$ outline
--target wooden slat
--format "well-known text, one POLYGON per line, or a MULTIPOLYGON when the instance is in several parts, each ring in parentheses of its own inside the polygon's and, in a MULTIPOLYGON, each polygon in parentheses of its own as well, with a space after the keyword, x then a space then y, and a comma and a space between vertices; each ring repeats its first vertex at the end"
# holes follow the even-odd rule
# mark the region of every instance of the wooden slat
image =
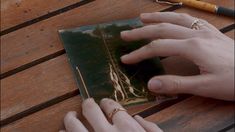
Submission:
MULTIPOLYGON (((136 1, 135 0, 119 1, 114 1, 112 5, 110 6, 111 1, 107 2, 104 0, 99 0, 101 1, 96 1, 79 8, 70 11, 49 19, 30 26, 3 36, 1 39, 2 43, 2 49, 4 49, 2 52, 1 69, 1 73, 4 73, 21 66, 29 63, 43 57, 54 53, 63 50, 63 47, 58 37, 57 31, 58 29, 76 27, 82 25, 99 23, 113 20, 120 19, 129 18, 138 16, 139 12, 152 12, 153 10, 158 11, 162 9, 166 8, 166 6, 161 6, 157 4, 154 4, 150 1, 143 0, 142 4, 141 9, 136 4, 132 4, 136 1), (63 20, 63 22, 60 21, 63 20)), ((203 17, 211 23, 217 26, 219 28, 230 24, 234 21, 232 19, 226 18, 221 19, 213 14, 208 14, 197 10, 185 8, 179 11, 189 12, 192 15, 199 17, 203 17), (217 24, 219 20, 219 25, 217 24)), ((226 2, 221 3, 224 5, 231 5, 231 0, 226 0, 226 2)))
MULTIPOLYGON (((54 98, 61 96, 76 89, 76 85, 69 65, 65 55, 63 55, 56 58, 38 65, 9 77, 1 80, 1 120, 5 119, 16 114, 26 110, 32 107, 54 98)), ((178 57, 169 57, 161 61, 167 73, 167 74, 184 75, 184 76, 198 74, 199 72, 197 67, 189 61, 178 57)))
MULTIPOLYGON (((17 132, 42 132, 40 131, 49 132, 55 132, 63 128, 63 118, 65 114, 69 111, 77 111, 78 113, 78 118, 84 121, 84 119, 81 115, 81 100, 79 96, 78 96, 71 98, 55 105, 38 112, 31 115, 15 122, 6 126, 1 129, 2 132, 11 132, 17 130, 17 132)), ((133 106, 126 108, 129 114, 133 114, 138 112, 149 107, 155 103, 149 103, 147 104, 140 105, 136 106, 133 106)))
MULTIPOLYGON (((47 101, 63 95, 67 93, 75 91, 77 88, 72 72, 67 59, 66 55, 63 55, 56 58, 43 63, 9 77, 2 80, 1 81, 1 120, 3 120, 18 113, 20 113, 34 106, 38 105, 47 101)), ((167 73, 167 74, 188 75, 196 74, 198 70, 193 64, 188 61, 178 57, 170 57, 161 61, 162 63, 167 73), (183 67, 180 65, 184 65, 183 67)))
POLYGON ((36 60, 43 57, 54 53, 63 49, 57 32, 59 29, 76 27, 81 25, 94 24, 113 20, 130 18, 137 17, 140 11, 140 6, 142 11, 146 11, 155 9, 156 12, 169 6, 163 6, 151 3, 152 1, 141 0, 140 4, 135 4, 136 0, 127 0, 123 1, 109 0, 99 0, 91 3, 56 16, 52 18, 45 20, 24 28, 8 34, 1 37, 1 48, 3 49, 1 55, 1 74, 36 60))
POLYGON ((198 97, 192 97, 177 104, 161 111, 157 113, 146 118, 147 120, 152 121, 158 124, 163 130, 167 132, 174 131, 180 131, 178 132, 185 131, 183 132, 196 131, 205 132, 218 131, 224 128, 233 123, 234 123, 234 112, 235 108, 233 102, 228 102, 210 99, 206 98, 198 97))
POLYGON ((233 30, 231 31, 226 33, 226 35, 233 39, 234 39, 235 36, 234 35, 235 30, 233 30))
MULTIPOLYGON (((1 101, 2 105, 1 119, 6 119, 6 118, 15 114, 21 112, 34 106, 54 98, 66 93, 70 92, 76 89, 75 83, 67 61, 64 56, 62 56, 33 67, 27 70, 1 80, 1 89, 3 92, 1 101), (35 93, 37 94, 34 96, 29 96, 35 93), (17 90, 17 96, 14 95, 17 90), (9 96, 11 98, 9 101, 9 96), (56 86, 53 84, 57 84, 56 86)), ((93 3, 75 10, 74 9, 72 13, 68 13, 71 17, 78 19, 76 16, 71 16, 73 14, 74 15, 80 14, 80 19, 84 14, 86 17, 85 13, 89 11, 94 12, 100 9, 101 11, 100 15, 107 14, 108 17, 102 18, 104 17, 88 14, 92 16, 88 19, 83 22, 92 22, 91 19, 97 19, 98 22, 103 20, 110 19, 109 16, 114 16, 110 18, 113 19, 116 17, 119 17, 120 14, 108 14, 106 13, 110 13, 105 8, 109 3, 109 2, 105 4, 102 1, 100 2, 93 3), (96 17, 101 17, 99 19, 96 17)), ((45 49, 41 49, 35 45, 37 47, 31 46, 33 45, 28 45, 28 50, 31 49, 32 53, 39 49, 44 52, 44 50, 51 51, 58 48, 53 47, 45 49)), ((129 4, 134 1, 129 1, 123 2, 117 2, 115 8, 113 8, 114 11, 123 8, 125 4, 129 4)), ((131 13, 123 16, 125 17, 132 16, 137 16, 136 13, 131 13)), ((37 44, 42 43, 44 46, 50 43, 42 42, 44 40, 42 37, 42 41, 37 44)), ((58 42, 59 40, 57 34, 52 34, 58 42)), ((51 24, 56 25, 52 19, 49 19, 53 22, 47 22, 51 24)), ((62 17, 57 16, 60 17, 56 21, 61 24, 64 24, 58 20, 62 17)), ((148 6, 146 2, 144 7, 150 7, 153 5, 148 6)), ((25 51, 29 58, 31 55, 26 51, 25 51)), ((5 51, 5 47, 2 45, 3 52, 5 51)), ((72 21, 66 21, 68 25, 72 21)), ((139 10, 136 6, 134 10, 139 10)), ((64 14, 63 17, 67 16, 67 13, 64 14)), ((50 31, 55 33, 53 29, 50 31)), ((59 46, 60 50, 63 47, 59 46)), ((124 15, 124 12, 120 13, 124 15)), ((54 28, 59 28, 58 26, 54 28)), ((2 43, 3 45, 6 43, 2 43)))
POLYGON ((31 20, 57 10, 62 8, 76 3, 82 1, 80 0, 50 0, 46 2, 41 0, 1 0, 1 31, 2 31, 8 28, 15 26, 24 22, 27 21, 31 20))
POLYGON ((37 105, 41 103, 62 95, 68 92, 70 92, 76 89, 76 84, 70 67, 68 63, 65 55, 61 56, 41 64, 19 73, 5 79, 1 80, 1 120, 20 112, 21 112, 33 106, 37 105))
MULTIPOLYGON (((66 79, 70 81, 72 80, 72 78, 71 75, 73 75, 70 73, 64 73, 65 74, 62 78, 58 78, 58 76, 51 75, 50 80, 51 80, 52 77, 54 80, 57 77, 59 81, 61 79, 61 80, 66 80, 66 79), (68 77, 67 79, 66 77, 68 77), (69 78, 68 75, 69 75, 69 78)), ((43 52, 43 53, 40 53, 41 56, 38 56, 41 57, 43 55, 43 53, 46 53, 42 51, 46 49, 39 49, 43 47, 37 47, 35 48, 34 46, 32 51, 32 49, 30 50, 25 50, 26 53, 29 54, 27 51, 31 51, 32 53, 31 52, 29 56, 32 55, 33 52, 38 51, 36 49, 42 50, 40 52, 43 52)), ((16 78, 11 80, 11 82, 14 82, 14 81, 20 80, 21 83, 20 84, 19 85, 11 85, 10 83, 8 83, 8 86, 14 86, 14 88, 17 88, 16 86, 21 86, 20 84, 22 84, 23 86, 24 82, 20 79, 20 76, 17 77, 17 74, 16 74, 16 78)), ((119 16, 120 14, 116 14, 117 16, 113 17, 110 19, 111 18, 103 17, 104 19, 101 20, 100 18, 99 21, 102 22, 103 21, 114 19, 119 19, 122 18, 122 16, 119 16)), ((26 71, 18 73, 18 74, 25 73, 28 76, 28 78, 31 78, 37 75, 37 72, 35 72, 34 74, 31 74, 32 71, 29 72, 26 70, 26 71)), ((53 37, 52 37, 52 41, 49 41, 49 39, 45 41, 44 41, 42 36, 40 40, 41 42, 46 42, 47 45, 51 43, 47 43, 47 41, 48 41, 54 44, 56 44, 57 43, 58 46, 59 42, 57 43, 57 39, 53 39, 53 37)), ((52 90, 52 87, 55 90, 44 94, 47 94, 47 95, 56 92, 57 89, 55 89, 55 87, 53 87, 54 85, 50 85, 51 86, 45 87, 43 88, 45 91, 42 92, 45 92, 47 89, 44 89, 44 88, 50 88, 50 90, 52 90)), ((55 33, 57 29, 55 29, 55 27, 53 27, 54 30, 52 30, 50 29, 51 31, 47 30, 47 34, 50 38, 51 36, 49 36, 50 35, 50 32, 52 32, 53 35, 53 31, 55 33)), ((66 65, 64 63, 67 63, 66 59, 64 59, 64 62, 57 61, 60 63, 58 64, 60 67, 62 64, 63 66, 66 65)), ((30 105, 27 104, 27 100, 31 100, 32 98, 28 98, 29 99, 23 98, 22 102, 26 101, 27 107, 31 107, 30 105)), ((42 83, 39 83, 35 86, 38 89, 39 93, 41 92, 40 90, 42 90, 42 89, 40 89, 39 84, 42 84, 42 83)), ((61 47, 59 46, 52 50, 50 50, 50 53, 54 53, 55 51, 58 50, 58 47, 61 47)), ((31 31, 32 34, 35 35, 35 38, 31 38, 30 40, 34 40, 36 37, 38 35, 35 35, 35 32, 34 31, 31 31)), ((19 111, 14 111, 14 109, 13 109, 13 113, 10 112, 12 114, 19 112, 24 109, 20 108, 20 110, 19 111)), ((85 9, 82 7, 81 10, 85 10, 84 12, 82 12, 80 16, 84 16, 82 14, 84 14, 87 9, 85 9)), ((40 80, 41 79, 45 78, 44 76, 47 76, 44 74, 45 75, 40 77, 40 79, 38 80, 38 82, 44 82, 40 80)), ((56 93, 57 95, 53 95, 53 96, 57 96, 63 93, 65 93, 60 91, 60 92, 56 93)), ((42 100, 42 102, 48 99, 43 98, 43 96, 38 96, 39 98, 45 99, 45 100, 42 100)), ((26 47, 21 47, 22 48, 21 51, 23 48, 31 47, 31 45, 29 44, 26 47)), ((19 95, 18 98, 15 98, 16 101, 18 99, 18 101, 21 100, 21 98, 19 98, 19 95)), ((87 21, 87 22, 91 22, 92 24, 93 22, 91 22, 92 18, 89 18, 90 21, 87 21)), ((70 17, 70 18, 73 18, 73 17, 77 19, 75 15, 70 17)), ((13 91, 13 93, 16 93, 17 90, 12 90, 13 91)), ((27 70, 31 70, 34 69, 35 67, 31 68, 27 70)), ((30 87, 26 89, 24 89, 25 91, 29 90, 30 87)), ((86 22, 84 20, 82 20, 84 25, 86 22)), ((98 20, 98 17, 102 17, 102 13, 100 14, 101 16, 99 16, 97 17, 98 20)), ((85 7, 90 7, 90 5, 86 5, 85 7)), ((25 86, 32 86, 32 85, 28 85, 27 83, 25 86)), ((69 26, 74 27, 75 25, 73 25, 73 24, 69 26)), ((35 57, 33 57, 34 59, 31 58, 31 61, 35 59, 35 57)), ((51 23, 49 25, 55 26, 53 25, 53 23, 51 23)), ((20 59, 19 60, 16 59, 15 61, 19 61, 19 60, 23 61, 20 59)), ((16 96, 16 94, 12 94, 14 98, 14 96, 16 96)), ((58 74, 55 75, 58 75, 60 72, 64 72, 64 71, 60 71, 58 74)), ((46 40, 46 34, 44 34, 45 36, 44 36, 46 40)), ((41 64, 36 66, 40 66, 44 64, 41 64)), ((47 69, 48 67, 43 67, 43 68, 47 69)), ((52 72, 54 73, 58 71, 55 69, 55 72, 52 72)), ((66 87, 66 86, 70 86, 67 83, 66 86, 64 85, 66 87)), ((128 15, 125 15, 126 18, 128 17, 128 15)), ((102 6, 98 6, 100 9, 102 6)), ((29 30, 32 29, 32 27, 28 29, 29 30)), ((17 39, 15 39, 15 42, 17 42, 17 39)), ((20 64, 24 64, 21 61, 20 64)), ((7 79, 12 77, 9 77, 4 79, 7 79)), ((32 106, 37 104, 31 104, 32 106)), ((24 41, 24 42, 29 43, 27 41, 24 41)), ((15 36, 17 36, 22 34, 19 34, 15 36)), ((46 24, 42 22, 43 24, 41 25, 42 26, 43 24, 46 24)), ((66 90, 67 93, 69 90, 66 90)), ((48 96, 46 97, 53 98, 48 96)), ((110 17, 108 13, 108 17, 110 17)), ((55 24, 58 24, 59 22, 56 23, 55 24)), ((47 61, 45 65, 47 65, 47 61)), ((62 25, 59 25, 60 26, 62 27, 62 25)), ((53 71, 53 68, 56 68, 54 67, 52 68, 53 71)), ((91 8, 91 9, 94 9, 94 8, 91 8)), ((107 13, 107 10, 106 10, 106 13, 107 13)), ((129 16, 132 16, 129 14, 129 16)), ((96 18, 95 16, 92 16, 96 18)), ((44 31, 41 31, 39 33, 44 31)), ((51 46, 53 48, 54 45, 53 46, 51 46)), ((43 71, 43 70, 40 70, 40 71, 43 71)), ((38 72, 38 75, 40 72, 38 72)), ((60 81, 64 83, 63 81, 60 81)), ((74 85, 74 82, 73 82, 73 85, 74 85)), ((59 87, 59 88, 62 88, 62 87, 59 87)), ((40 102, 37 102, 37 103, 40 103, 40 102)), ((12 111, 9 109, 9 111, 12 111)), ((128 14, 127 12, 126 14, 128 14)), ((54 20, 53 22, 55 22, 54 20)), ((57 26, 56 28, 58 28, 57 26)), ((28 32, 29 34, 30 32, 28 32)), ((54 36, 54 38, 56 37, 54 36)), ((21 40, 20 38, 19 40, 21 40)), ((37 44, 39 44, 38 42, 37 44)), ((37 69, 38 67, 36 67, 37 69)), ((37 71, 36 69, 35 71, 37 71)), ((191 73, 190 71, 189 73, 191 73)), ((47 84, 45 84, 46 86, 47 84)), ((10 89, 9 87, 8 89, 10 89)), ((72 87, 71 89, 73 89, 72 87)), ((2 92, 3 94, 4 92, 2 92)), ((17 109, 16 107, 15 109, 17 109)), ((6 115, 5 117, 7 117, 6 115)), ((75 12, 72 12, 75 13, 75 12)), ((78 20, 75 20, 78 21, 78 20)), ((23 33, 23 32, 20 32, 23 33)), ((34 44, 34 43, 31 43, 34 44)), ((37 45, 34 45, 37 46, 37 45)), ((49 62, 51 63, 50 61, 49 62)), ((49 71, 51 72, 50 70, 49 71)), ((22 90, 22 89, 19 89, 22 90)), ((37 90, 34 90, 37 91, 37 90)), ((32 97, 32 96, 29 96, 32 97)), ((38 100, 35 100, 38 101, 38 100)), ((8 115, 9 116, 10 114, 8 115)), ((13 36, 14 37, 14 35, 13 36)), ((44 45, 45 46, 45 44, 44 45)), ((18 52, 18 51, 16 50, 18 52)), ((36 55, 36 53, 35 54, 36 55)))

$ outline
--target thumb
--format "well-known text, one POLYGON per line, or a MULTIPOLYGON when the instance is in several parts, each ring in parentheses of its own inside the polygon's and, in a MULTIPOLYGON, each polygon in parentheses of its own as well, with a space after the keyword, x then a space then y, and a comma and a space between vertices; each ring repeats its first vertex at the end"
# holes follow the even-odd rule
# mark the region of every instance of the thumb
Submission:
POLYGON ((209 77, 205 75, 189 76, 182 76, 168 75, 164 75, 162 76, 158 76, 154 77, 148 82, 148 86, 149 90, 155 93, 160 93, 160 94, 164 93, 169 94, 186 93, 190 94, 203 95, 203 91, 204 91, 202 87, 206 86, 207 82, 209 81, 209 77))

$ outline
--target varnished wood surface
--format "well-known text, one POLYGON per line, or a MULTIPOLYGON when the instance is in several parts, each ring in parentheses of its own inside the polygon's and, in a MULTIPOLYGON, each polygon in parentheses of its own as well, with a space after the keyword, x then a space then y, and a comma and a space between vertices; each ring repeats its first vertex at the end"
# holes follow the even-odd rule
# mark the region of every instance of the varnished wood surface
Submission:
MULTIPOLYGON (((46 2, 37 0, 36 1, 22 0, 1 0, 1 30, 5 33, 1 37, 1 117, 2 131, 49 131, 57 131, 64 126, 62 124, 62 119, 65 113, 71 110, 78 111, 81 118, 81 100, 69 64, 62 45, 58 37, 57 30, 64 28, 68 28, 117 20, 137 17, 142 12, 150 12, 166 10, 173 10, 176 12, 187 13, 193 16, 202 18, 211 23, 219 29, 225 29, 225 27, 229 27, 225 34, 234 40, 234 30, 230 26, 235 22, 231 18, 219 16, 186 7, 174 8, 165 5, 161 5, 154 3, 150 0, 127 0, 123 1, 111 0, 105 0, 87 1, 80 5, 80 0, 62 1, 51 0, 46 2), (36 3, 37 7, 32 8, 36 3)), ((171 131, 175 130, 184 131, 189 131, 198 130, 203 131, 220 130, 232 125, 235 121, 231 119, 234 114, 234 107, 233 103, 198 97, 193 97, 180 102, 168 104, 161 109, 155 112, 151 108, 151 112, 144 109, 152 106, 156 107, 154 103, 151 103, 135 107, 127 108, 130 114, 141 112, 145 115, 153 114, 146 118, 157 123, 166 131, 171 131), (200 122, 200 118, 196 118, 197 115, 201 117, 206 117, 207 120, 200 122), (205 124, 211 124, 209 128, 205 124), (177 113, 180 117, 178 119, 177 113)), ((199 74, 196 66, 187 60, 177 57, 171 57, 161 60, 168 74, 187 75, 199 74)), ((233 9, 234 0, 204 0, 233 9)))
POLYGON ((45 15, 49 13, 65 7, 76 3, 82 1, 80 0, 50 0, 50 2, 49 3, 41 0, 1 0, 1 31, 15 26, 19 24, 21 24, 25 22, 39 17, 45 15))
POLYGON ((185 100, 181 102, 163 110, 146 118, 147 120, 152 121, 158 124, 163 130, 168 131, 172 131, 183 132, 181 131, 190 132, 188 131, 197 132, 205 131, 209 132, 213 132, 224 129, 226 125, 227 126, 231 125, 234 121, 234 111, 235 105, 230 102, 226 102, 207 98, 197 97, 192 97, 190 98, 185 100))

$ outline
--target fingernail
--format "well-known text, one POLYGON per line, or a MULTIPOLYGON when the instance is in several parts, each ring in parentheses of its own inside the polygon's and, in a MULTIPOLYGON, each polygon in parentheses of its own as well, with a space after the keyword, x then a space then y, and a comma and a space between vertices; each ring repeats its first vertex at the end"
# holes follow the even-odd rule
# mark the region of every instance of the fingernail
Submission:
POLYGON ((156 91, 157 93, 156 89, 157 90, 161 89, 162 85, 162 82, 160 80, 154 79, 152 81, 151 79, 148 83, 148 87, 150 91, 156 91))
POLYGON ((92 98, 87 98, 87 99, 83 101, 83 103, 88 102, 94 102, 94 99, 92 98))
POLYGON ((124 55, 122 56, 121 57, 122 62, 124 60, 128 57, 128 55, 124 55))
POLYGON ((101 101, 106 101, 110 99, 107 98, 104 98, 100 101, 103 102, 101 101))
POLYGON ((128 33, 129 32, 131 31, 125 30, 127 31, 123 31, 122 30, 121 35, 124 35, 128 33))
POLYGON ((137 119, 142 118, 141 116, 137 115, 135 115, 134 118, 139 118, 137 119))

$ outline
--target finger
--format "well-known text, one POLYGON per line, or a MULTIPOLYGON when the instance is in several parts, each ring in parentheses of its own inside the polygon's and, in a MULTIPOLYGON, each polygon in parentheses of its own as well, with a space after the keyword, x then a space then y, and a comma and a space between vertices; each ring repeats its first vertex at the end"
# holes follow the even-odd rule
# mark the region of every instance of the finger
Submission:
POLYGON ((140 15, 140 18, 143 23, 170 23, 182 26, 189 28, 190 28, 193 21, 197 19, 197 18, 191 16, 187 14, 171 12, 155 12, 153 13, 144 13, 140 15))
MULTIPOLYGON (((191 28, 193 22, 199 18, 196 18, 184 13, 167 12, 155 12, 153 13, 144 13, 140 15, 140 18, 143 23, 170 23, 182 26, 189 28, 191 28)), ((202 29, 207 27, 208 28, 215 29, 213 28, 212 28, 210 24, 204 20, 200 19, 200 21, 204 23, 205 26, 201 26, 202 29)))
POLYGON ((204 96, 208 96, 210 91, 206 89, 209 89, 206 87, 211 78, 210 75, 206 75, 188 76, 180 76, 168 75, 164 75, 162 76, 158 76, 154 77, 148 82, 148 86, 149 90, 155 93, 165 94, 170 94, 185 93, 199 95, 204 96))
POLYGON ((198 34, 195 34, 196 30, 194 30, 184 27, 168 23, 162 23, 154 25, 149 25, 139 28, 137 28, 132 30, 126 31, 121 32, 121 38, 127 41, 132 41, 146 39, 150 39, 150 40, 162 38, 160 39, 183 39, 195 37, 198 34))
POLYGON ((59 130, 59 132, 67 132, 64 130, 59 130))
MULTIPOLYGON (((130 116, 126 111, 120 111, 116 113, 115 113, 112 118, 112 121, 114 125, 121 129, 132 129, 134 131, 144 131, 144 129, 139 125, 137 121, 130 116)), ((110 113, 112 113, 115 108, 123 108, 120 104, 110 99, 102 99, 100 103, 100 105, 103 110, 108 117, 110 113)))
POLYGON ((82 110, 83 114, 88 121, 94 129, 94 130, 99 131, 104 131, 108 129, 111 125, 106 118, 99 106, 98 106, 93 99, 88 99, 83 102, 82 107, 83 109, 82 110))
POLYGON ((134 51, 121 57, 121 61, 126 64, 130 64, 137 63, 143 60, 158 56, 182 56, 186 58, 190 58, 188 56, 192 55, 192 52, 191 54, 187 53, 190 52, 186 49, 188 48, 187 41, 185 40, 180 40, 164 39, 161 39, 153 41, 150 44, 146 45, 141 48, 134 51))
POLYGON ((144 13, 140 15, 140 18, 142 22, 146 24, 153 23, 170 23, 182 26, 189 28, 191 28, 193 22, 198 19, 203 23, 200 27, 202 29, 213 30, 211 31, 221 32, 218 29, 206 21, 202 19, 196 18, 184 13, 166 12, 155 12, 153 13, 144 13))
POLYGON ((155 124, 151 122, 147 121, 140 116, 138 115, 134 116, 134 117, 139 124, 148 132, 162 132, 162 130, 155 124))
POLYGON ((64 124, 67 132, 88 132, 88 131, 82 123, 78 120, 76 116, 76 112, 68 112, 65 117, 64 120, 64 124))

